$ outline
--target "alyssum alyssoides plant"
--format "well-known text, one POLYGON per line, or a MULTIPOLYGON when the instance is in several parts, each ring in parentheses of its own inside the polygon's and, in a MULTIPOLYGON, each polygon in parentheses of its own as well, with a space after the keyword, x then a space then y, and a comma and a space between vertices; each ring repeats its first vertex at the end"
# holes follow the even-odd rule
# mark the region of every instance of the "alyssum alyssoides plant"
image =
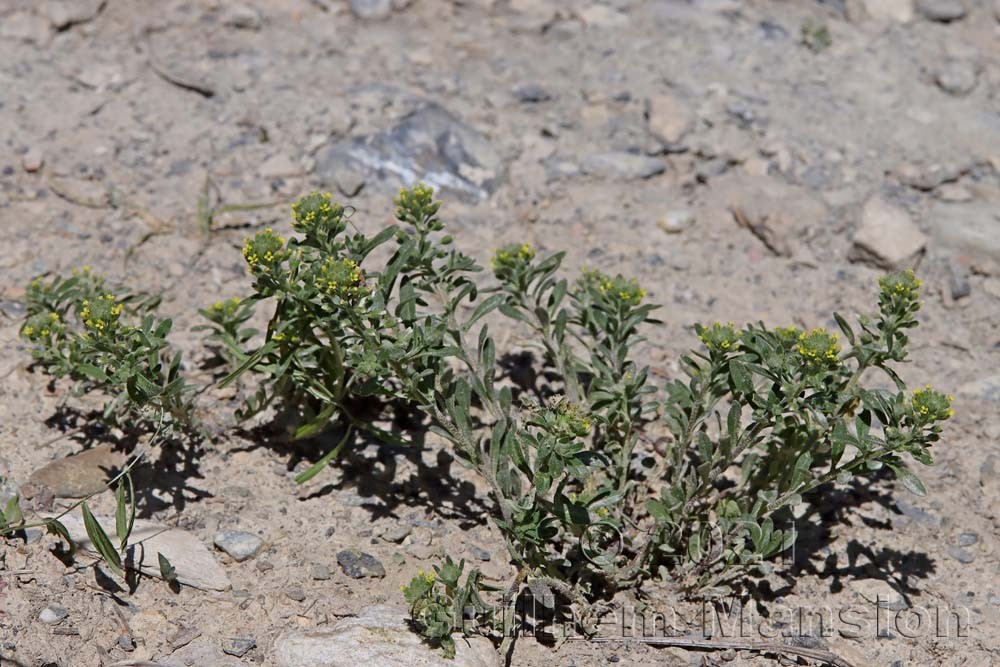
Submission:
POLYGON ((27 287, 26 318, 20 330, 21 337, 28 341, 37 364, 55 378, 68 378, 75 383, 75 394, 96 392, 108 398, 101 417, 106 424, 136 429, 145 425, 157 433, 164 434, 191 427, 193 407, 191 388, 180 374, 181 354, 173 352, 166 338, 172 326, 171 320, 155 317, 159 298, 109 288, 104 278, 85 267, 69 277, 37 278, 27 287))
MULTIPOLYGON (((109 287, 106 280, 86 267, 68 277, 37 278, 28 286, 26 296, 26 317, 19 334, 28 342, 37 365, 55 379, 67 378, 74 383, 73 394, 95 394, 106 399, 100 421, 131 433, 146 433, 149 443, 195 433, 193 389, 181 375, 181 354, 173 351, 166 339, 173 322, 154 315, 160 299, 109 287)), ((0 537, 34 526, 43 526, 74 546, 60 519, 79 506, 92 544, 112 571, 124 577, 129 566, 126 557, 135 516, 135 496, 130 472, 143 456, 141 449, 107 485, 116 492, 115 545, 91 513, 87 502, 95 493, 79 501, 56 516, 44 518, 35 523, 26 524, 15 496, 0 519, 0 537)), ((168 580, 173 576, 170 564, 160 557, 161 574, 168 580)))
MULTIPOLYGON (((417 410, 490 489, 493 516, 519 574, 507 588, 508 603, 524 585, 551 590, 576 607, 584 631, 592 630, 603 600, 652 576, 668 577, 686 590, 718 595, 794 542, 794 533, 775 529, 774 515, 822 484, 847 482, 885 467, 909 490, 923 494, 921 483, 907 466, 907 456, 927 465, 942 422, 951 415, 950 398, 929 388, 910 393, 892 366, 905 360, 908 331, 917 325, 919 282, 911 271, 882 278, 878 312, 852 324, 835 314, 843 339, 826 330, 716 324, 696 328, 703 347, 681 358, 688 378, 658 388, 631 354, 656 308, 636 281, 589 270, 572 282, 560 276, 562 253, 540 258, 528 244, 500 248, 491 261, 495 283, 486 287, 473 279, 483 269, 445 235, 430 188, 403 190, 396 202, 399 223, 372 236, 350 231, 344 209, 320 193, 306 196, 294 206, 293 239, 265 230, 248 239, 242 251, 254 278, 254 293, 231 307, 218 307, 210 319, 236 368, 227 381, 252 372, 260 388, 248 404, 247 416, 275 405, 296 438, 313 435, 337 422, 346 433, 338 446, 299 479, 309 479, 360 430, 394 442, 403 438, 371 424, 394 409, 417 410), (528 329, 550 380, 541 387, 518 388, 500 374, 496 346, 484 319, 489 315, 528 329), (238 327, 262 301, 273 310, 262 345, 251 350, 238 327), (645 434, 659 421, 671 434, 664 451, 656 451, 645 434), (897 387, 892 392, 876 387, 878 370, 897 387)), ((481 575, 449 560, 432 574, 420 573, 404 592, 424 636, 453 652, 451 635, 469 609, 486 616, 481 575)))

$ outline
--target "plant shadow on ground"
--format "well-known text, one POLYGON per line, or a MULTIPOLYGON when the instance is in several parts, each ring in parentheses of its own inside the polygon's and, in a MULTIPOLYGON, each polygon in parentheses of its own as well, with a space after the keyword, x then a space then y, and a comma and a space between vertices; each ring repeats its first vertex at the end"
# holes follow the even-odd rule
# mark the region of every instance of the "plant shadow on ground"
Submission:
POLYGON ((828 548, 834 541, 833 527, 851 526, 856 519, 870 528, 890 531, 893 527, 892 521, 881 521, 859 515, 856 510, 869 503, 876 503, 896 515, 901 513, 897 505, 898 499, 893 494, 881 491, 879 483, 892 479, 885 468, 871 475, 869 481, 854 479, 847 488, 828 484, 820 487, 806 497, 809 502, 809 510, 797 520, 786 514, 774 521, 778 527, 784 519, 788 525, 794 525, 798 535, 790 554, 783 555, 776 572, 787 584, 774 590, 766 580, 750 584, 751 594, 754 599, 771 602, 781 596, 791 594, 803 575, 810 575, 828 584, 830 593, 841 592, 848 580, 877 580, 889 583, 911 604, 910 596, 919 592, 918 581, 927 578, 936 571, 935 562, 925 551, 904 551, 888 547, 875 548, 856 539, 849 539, 844 550, 847 562, 828 548))
MULTIPOLYGON (((185 439, 167 439, 146 452, 145 460, 140 462, 132 471, 137 518, 149 518, 156 513, 169 509, 179 512, 184 510, 188 502, 196 502, 212 496, 208 492, 192 487, 190 481, 203 478, 200 470, 201 444, 197 436, 185 439)), ((48 427, 62 431, 65 437, 74 439, 86 450, 100 444, 107 444, 127 455, 133 454, 140 445, 141 437, 149 431, 139 428, 117 434, 102 423, 100 412, 87 412, 63 406, 44 422, 48 427)), ((108 469, 104 471, 109 479, 117 475, 122 469, 108 469)))
MULTIPOLYGON (((330 464, 338 470, 338 481, 323 483, 324 472, 314 479, 312 490, 300 496, 306 500, 348 490, 369 501, 359 504, 371 513, 372 520, 383 518, 399 518, 398 509, 405 507, 419 509, 443 519, 455 520, 462 529, 486 524, 490 511, 489 502, 476 492, 475 485, 453 475, 453 466, 461 464, 448 450, 436 448, 434 465, 424 461, 423 451, 436 447, 427 441, 427 419, 404 406, 396 405, 393 410, 397 416, 390 430, 393 436, 408 440, 410 445, 390 443, 357 429, 342 453, 330 464), (400 479, 400 459, 409 461, 415 471, 400 479)), ((241 435, 251 444, 230 451, 249 451, 265 446, 286 459, 287 471, 292 472, 303 463, 313 464, 334 448, 344 435, 343 427, 333 427, 315 437, 290 442, 275 422, 240 431, 241 435)), ((502 356, 497 360, 501 373, 497 381, 508 380, 512 386, 515 400, 528 394, 540 402, 553 393, 548 386, 540 386, 540 379, 550 383, 559 379, 538 371, 535 357, 529 350, 502 356)), ((380 411, 371 405, 358 405, 359 413, 374 420, 380 411)))
MULTIPOLYGON (((402 508, 421 509, 442 519, 454 520, 464 529, 485 524, 490 510, 471 482, 460 479, 453 474, 454 456, 442 449, 436 449, 434 464, 425 462, 424 452, 436 448, 427 442, 426 424, 405 414, 393 424, 392 433, 408 438, 410 445, 386 443, 369 434, 355 429, 340 455, 326 469, 301 488, 300 499, 307 500, 342 492, 351 492, 363 500, 359 506, 370 512, 372 521, 382 518, 401 518, 398 511, 402 508), (407 460, 413 469, 406 477, 402 471, 401 460, 407 460), (337 481, 328 481, 332 475, 337 481)), ((264 447, 286 459, 286 468, 290 473, 300 468, 303 463, 312 465, 337 446, 344 434, 342 427, 335 426, 314 437, 297 441, 289 441, 276 424, 270 423, 240 433, 250 444, 229 451, 250 451, 264 447)))

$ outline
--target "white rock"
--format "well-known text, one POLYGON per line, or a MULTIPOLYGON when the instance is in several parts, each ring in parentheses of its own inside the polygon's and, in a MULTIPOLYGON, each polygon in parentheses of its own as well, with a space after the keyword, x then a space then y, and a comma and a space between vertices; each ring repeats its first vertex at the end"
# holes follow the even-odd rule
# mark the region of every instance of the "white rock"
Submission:
POLYGON ((914 13, 914 9, 912 0, 863 0, 864 7, 869 17, 876 20, 882 21, 886 20, 901 23, 907 23, 913 19, 914 13))
POLYGON ((649 130, 655 137, 667 144, 678 144, 691 129, 695 120, 693 112, 688 104, 673 94, 663 94, 651 97, 648 102, 647 113, 649 130))
POLYGON ((855 235, 849 257, 853 261, 866 262, 885 269, 898 269, 910 266, 927 245, 927 238, 913 222, 906 211, 886 201, 879 196, 873 196, 863 207, 861 225, 855 235))
MULTIPOLYGON (((129 541, 133 567, 138 566, 144 574, 160 577, 158 554, 162 554, 175 569, 179 583, 203 590, 223 591, 230 588, 231 584, 225 571, 204 544, 195 536, 182 530, 140 519, 136 519, 129 541)), ((81 515, 77 511, 60 519, 78 548, 93 553, 97 553, 87 534, 81 515)), ((115 532, 115 521, 113 517, 96 517, 107 534, 113 536, 115 532)))
POLYGON ((670 234, 675 234, 680 233, 691 227, 695 224, 696 220, 695 214, 691 210, 681 209, 668 211, 657 223, 662 230, 670 234))
POLYGON ((43 623, 48 624, 56 624, 68 616, 68 610, 58 605, 51 604, 47 606, 39 613, 38 620, 43 623))
POLYGON ((455 659, 445 659, 440 650, 431 647, 409 628, 405 609, 379 605, 363 608, 356 617, 343 619, 331 627, 291 632, 275 641, 273 656, 278 667, 499 667, 499 659, 491 643, 483 637, 463 637, 455 634, 456 654, 455 659))

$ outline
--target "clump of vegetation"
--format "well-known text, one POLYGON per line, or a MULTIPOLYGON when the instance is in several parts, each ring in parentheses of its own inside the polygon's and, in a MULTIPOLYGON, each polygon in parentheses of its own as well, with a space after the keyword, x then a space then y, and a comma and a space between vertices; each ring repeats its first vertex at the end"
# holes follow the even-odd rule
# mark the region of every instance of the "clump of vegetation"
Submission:
MULTIPOLYGON (((634 352, 659 308, 633 278, 590 270, 572 279, 562 276, 562 253, 541 256, 528 243, 505 245, 492 257, 492 282, 478 276, 485 270, 446 234, 431 189, 420 186, 402 191, 396 201, 397 223, 371 236, 352 228, 346 211, 327 195, 309 194, 293 207, 292 239, 267 229, 246 240, 242 253, 253 278, 253 293, 203 310, 212 341, 234 368, 223 384, 248 374, 257 388, 239 414, 245 418, 271 410, 292 438, 306 438, 335 427, 345 433, 337 446, 298 478, 301 483, 316 475, 360 432, 392 443, 406 442, 406 428, 380 426, 403 414, 423 420, 488 487, 494 522, 518 571, 501 602, 510 606, 522 587, 557 595, 573 605, 584 632, 593 631, 607 597, 653 578, 663 578, 687 593, 723 596, 749 574, 767 571, 770 559, 794 543, 794 531, 776 528, 782 513, 823 484, 844 483, 887 467, 910 492, 925 493, 908 460, 931 464, 931 449, 951 413, 950 398, 928 387, 911 393, 893 367, 905 360, 909 333, 917 324, 920 282, 911 271, 882 278, 877 311, 852 323, 834 313, 840 332, 719 322, 694 328, 701 346, 680 359, 686 376, 659 387, 634 352), (520 385, 502 372, 491 326, 525 329, 543 367, 535 382, 520 385), (244 327, 257 308, 267 306, 270 317, 263 335, 244 327), (874 384, 877 370, 894 383, 891 392, 874 384)), ((106 296, 103 285, 86 276, 32 287, 29 318, 22 330, 45 367, 114 396, 107 414, 156 414, 176 418, 189 413, 177 360, 164 364, 166 325, 147 314, 136 328, 119 321, 142 305, 124 297, 106 296)), ((453 636, 468 609, 484 618, 480 632, 494 628, 480 575, 448 560, 432 574, 419 573, 403 591, 415 622, 427 639, 453 655, 453 636)))
POLYGON ((173 351, 166 340, 172 321, 154 316, 160 299, 108 287, 104 278, 85 267, 68 278, 36 279, 27 288, 26 317, 19 334, 31 345, 32 354, 39 365, 55 378, 68 378, 75 382, 76 393, 98 392, 108 398, 103 411, 103 420, 110 425, 127 425, 133 429, 145 425, 162 434, 191 427, 193 413, 192 390, 180 373, 181 354, 173 351))
MULTIPOLYGON (((916 325, 919 283, 911 271, 882 280, 878 313, 853 325, 836 315, 841 332, 716 323, 695 328, 703 347, 681 359, 688 378, 657 387, 633 354, 657 308, 634 279, 587 270, 572 282, 560 275, 562 253, 540 258, 532 246, 518 242, 499 249, 492 258, 493 285, 474 280, 483 269, 445 234, 431 190, 419 187, 401 192, 395 213, 399 223, 372 236, 349 232, 345 211, 326 195, 307 195, 294 208, 294 240, 265 230, 248 240, 243 252, 255 280, 255 292, 240 303, 274 303, 264 344, 253 351, 233 346, 231 357, 243 360, 230 379, 252 371, 263 381, 246 414, 277 402, 298 437, 313 435, 336 422, 397 443, 403 436, 372 426, 371 398, 386 411, 415 410, 490 487, 495 516, 523 585, 542 585, 580 608, 584 625, 593 621, 601 598, 651 577, 669 578, 687 591, 721 596, 746 574, 767 569, 768 560, 792 544, 795 533, 775 528, 775 515, 824 483, 842 483, 887 466, 912 492, 924 492, 904 458, 928 463, 951 399, 929 389, 910 394, 891 365, 905 360, 908 330, 916 325), (520 387, 501 375, 489 320, 529 329, 549 381, 544 386, 520 387), (872 369, 882 370, 898 387, 892 393, 864 382, 872 369), (664 453, 655 451, 647 434, 664 428, 671 434, 664 453), (386 261, 372 261, 376 248, 396 243, 386 261)), ((418 575, 407 589, 407 600, 425 636, 450 650, 445 627, 460 618, 449 610, 458 583, 418 575)))

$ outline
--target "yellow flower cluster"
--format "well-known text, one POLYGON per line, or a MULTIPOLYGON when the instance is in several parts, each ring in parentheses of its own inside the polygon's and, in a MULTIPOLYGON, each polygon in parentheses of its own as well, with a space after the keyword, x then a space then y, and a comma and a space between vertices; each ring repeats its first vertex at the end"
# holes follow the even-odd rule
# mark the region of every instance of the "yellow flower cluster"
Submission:
POLYGON ((638 305, 647 294, 646 290, 640 286, 636 280, 623 277, 619 274, 613 277, 596 270, 592 271, 583 270, 582 283, 597 291, 601 296, 610 297, 628 305, 638 305))
POLYGON ((815 328, 808 332, 800 332, 797 347, 798 353, 811 363, 816 364, 831 365, 839 362, 839 354, 841 349, 838 343, 838 334, 829 334, 825 328, 815 328))
POLYGON ((115 302, 115 296, 109 293, 100 296, 94 301, 86 300, 82 301, 82 308, 80 312, 80 318, 88 329, 101 333, 112 330, 118 323, 119 318, 123 310, 123 305, 115 302))
POLYGON ((513 276, 519 271, 528 266, 536 254, 531 245, 526 243, 519 244, 515 243, 504 246, 496 251, 491 260, 491 266, 497 278, 504 279, 513 276))
POLYGON ((346 299, 357 297, 367 291, 364 285, 364 273, 355 261, 348 258, 335 259, 327 258, 318 268, 315 273, 314 280, 315 287, 327 295, 340 297, 346 299))
POLYGON ((333 202, 330 193, 321 193, 315 192, 301 198, 298 202, 292 205, 293 215, 292 227, 298 231, 307 233, 317 228, 331 228, 342 219, 344 208, 333 202))
POLYGON ((709 351, 714 351, 727 352, 732 351, 737 347, 742 336, 742 331, 737 330, 736 325, 732 322, 725 323, 717 322, 710 327, 697 326, 696 330, 699 338, 709 351))
POLYGON ((267 229, 246 240, 242 250, 242 254, 252 270, 268 272, 289 257, 289 252, 284 248, 285 241, 284 237, 274 232, 272 228, 267 229))
POLYGON ((951 407, 953 396, 943 394, 932 389, 930 385, 926 385, 924 389, 913 390, 911 403, 915 420, 922 424, 946 420, 954 415, 954 411, 951 407))
POLYGON ((232 313, 241 302, 240 297, 232 297, 231 299, 216 302, 211 308, 212 311, 218 313, 232 313))
POLYGON ((48 339, 51 335, 60 333, 63 329, 60 317, 58 313, 53 312, 46 314, 39 314, 29 319, 21 330, 21 334, 26 338, 30 340, 37 341, 48 339))

